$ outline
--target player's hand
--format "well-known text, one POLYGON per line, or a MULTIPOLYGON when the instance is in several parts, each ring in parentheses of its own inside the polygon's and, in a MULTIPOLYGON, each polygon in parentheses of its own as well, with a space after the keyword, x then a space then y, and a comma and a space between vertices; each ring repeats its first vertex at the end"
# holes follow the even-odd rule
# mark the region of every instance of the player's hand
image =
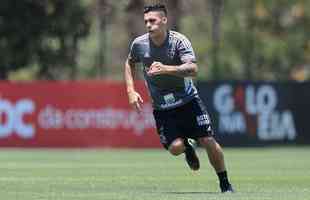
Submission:
POLYGON ((141 105, 143 102, 143 100, 139 93, 138 93, 134 91, 132 92, 128 92, 128 96, 130 105, 139 113, 141 112, 141 105))
POLYGON ((160 62, 153 62, 149 69, 147 73, 149 76, 153 76, 167 73, 167 66, 163 64, 160 62))

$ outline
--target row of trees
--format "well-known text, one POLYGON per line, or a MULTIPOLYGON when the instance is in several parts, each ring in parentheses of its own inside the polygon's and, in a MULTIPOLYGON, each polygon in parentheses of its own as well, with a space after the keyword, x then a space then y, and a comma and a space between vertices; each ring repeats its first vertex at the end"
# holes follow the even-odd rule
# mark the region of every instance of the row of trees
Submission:
POLYGON ((0 7, 0 51, 1 55, 0 64, 0 79, 19 79, 20 74, 29 74, 25 79, 69 79, 105 77, 121 78, 123 63, 128 51, 129 41, 144 32, 142 9, 145 4, 159 2, 164 3, 168 6, 170 27, 187 35, 191 40, 196 51, 201 71, 198 78, 205 79, 259 79, 278 80, 297 79, 302 80, 309 79, 310 51, 310 13, 305 10, 310 4, 308 0, 284 0, 280 2, 275 0, 236 0, 232 1, 216 0, 197 0, 189 2, 185 0, 131 0, 125 1, 97 0, 2 0, 0 7))
POLYGON ((74 77, 78 47, 79 40, 87 36, 91 22, 87 15, 87 10, 83 7, 79 1, 47 0, 2 0, 0 6, 0 52, 1 56, 0 63, 0 79, 7 79, 10 72, 36 65, 39 67, 35 76, 44 79, 52 79, 61 78, 64 72, 70 74, 71 77, 74 77))
POLYGON ((305 0, 291 1, 290 0, 276 1, 250 0, 252 1, 242 1, 241 5, 231 1, 226 3, 223 13, 222 25, 223 29, 222 46, 220 54, 220 65, 224 69, 232 72, 238 77, 246 77, 249 79, 270 79, 283 80, 293 78, 303 80, 309 78, 310 50, 310 14, 305 9, 310 6, 310 2, 305 0), (240 73, 235 73, 231 70, 236 68, 240 69, 240 73), (300 71, 302 76, 296 77, 300 71), (241 10, 238 6, 242 5, 241 10))

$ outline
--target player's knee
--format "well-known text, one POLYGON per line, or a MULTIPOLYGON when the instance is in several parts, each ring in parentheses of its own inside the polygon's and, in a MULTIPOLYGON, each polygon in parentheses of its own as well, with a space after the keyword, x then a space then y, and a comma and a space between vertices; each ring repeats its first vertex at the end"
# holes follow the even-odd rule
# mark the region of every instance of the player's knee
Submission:
POLYGON ((202 137, 204 138, 200 138, 199 141, 200 145, 204 147, 211 147, 215 145, 216 144, 216 140, 212 137, 202 137))
POLYGON ((178 139, 174 141, 169 147, 169 151, 172 155, 177 156, 183 153, 185 149, 184 143, 182 139, 178 139))

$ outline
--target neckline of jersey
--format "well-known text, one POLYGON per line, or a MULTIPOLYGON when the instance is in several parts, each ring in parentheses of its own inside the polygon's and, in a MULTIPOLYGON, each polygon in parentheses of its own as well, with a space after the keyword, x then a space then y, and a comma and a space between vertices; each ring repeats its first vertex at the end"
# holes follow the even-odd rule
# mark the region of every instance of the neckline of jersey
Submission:
POLYGON ((167 34, 164 42, 159 46, 157 46, 157 45, 153 43, 152 39, 151 39, 149 34, 149 39, 151 46, 153 46, 155 48, 160 48, 166 45, 166 42, 167 44, 170 36, 170 30, 167 30, 167 34))

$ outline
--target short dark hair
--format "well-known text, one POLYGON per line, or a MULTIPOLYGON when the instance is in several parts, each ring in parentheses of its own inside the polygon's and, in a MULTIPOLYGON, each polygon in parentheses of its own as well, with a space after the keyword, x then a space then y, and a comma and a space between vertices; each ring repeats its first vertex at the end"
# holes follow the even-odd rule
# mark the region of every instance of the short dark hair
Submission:
POLYGON ((144 14, 152 11, 163 11, 167 17, 167 10, 165 5, 161 4, 153 4, 155 5, 150 5, 144 6, 144 14))

